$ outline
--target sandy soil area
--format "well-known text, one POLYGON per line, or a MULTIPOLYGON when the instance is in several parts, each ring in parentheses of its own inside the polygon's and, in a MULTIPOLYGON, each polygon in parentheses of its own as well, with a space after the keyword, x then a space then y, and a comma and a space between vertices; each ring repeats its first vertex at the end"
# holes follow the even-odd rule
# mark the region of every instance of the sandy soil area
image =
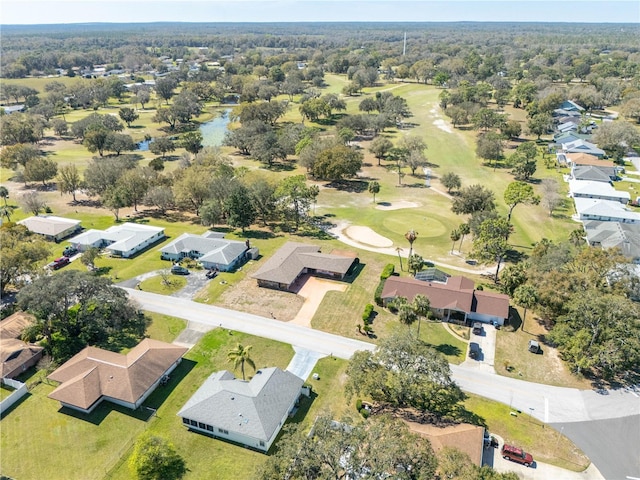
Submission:
POLYGON ((296 294, 304 298, 304 303, 294 319, 289 323, 293 323, 311 328, 311 320, 323 299, 327 291, 337 291, 344 292, 348 286, 346 283, 314 277, 308 277, 304 284, 296 294))
POLYGON ((395 210, 407 208, 415 208, 419 206, 417 203, 409 201, 399 201, 389 204, 386 203, 378 204, 375 208, 379 210, 395 210))
POLYGON ((347 227, 344 231, 344 234, 356 242, 375 247, 389 247, 393 246, 393 242, 389 239, 377 233, 368 227, 362 226, 352 226, 347 227))

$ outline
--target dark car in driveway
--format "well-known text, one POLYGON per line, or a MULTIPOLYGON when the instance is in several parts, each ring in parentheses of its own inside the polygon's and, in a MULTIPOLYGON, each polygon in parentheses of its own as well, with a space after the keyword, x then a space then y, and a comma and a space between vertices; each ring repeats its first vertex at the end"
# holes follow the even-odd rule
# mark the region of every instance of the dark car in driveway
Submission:
POLYGON ((76 254, 78 253, 78 249, 76 247, 72 246, 68 246, 64 249, 63 253, 63 256, 66 257, 71 257, 76 254))
POLYGON ((69 264, 70 262, 69 258, 65 256, 55 259, 51 266, 53 270, 56 270, 61 268, 69 264))
POLYGON ((187 275, 190 273, 188 269, 179 265, 173 265, 171 268, 170 272, 173 274, 180 275, 187 275))
POLYGON ((473 359, 477 359, 479 357, 480 353, 480 347, 478 343, 474 342, 470 342, 469 347, 469 357, 473 359))

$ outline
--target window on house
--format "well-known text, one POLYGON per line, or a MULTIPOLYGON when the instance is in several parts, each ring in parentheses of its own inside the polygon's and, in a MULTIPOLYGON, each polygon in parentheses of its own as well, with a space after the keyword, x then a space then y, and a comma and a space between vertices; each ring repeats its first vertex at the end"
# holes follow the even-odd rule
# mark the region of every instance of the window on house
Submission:
POLYGON ((221 433, 228 435, 229 434, 228 430, 222 429, 223 428, 218 428, 218 432, 221 433))
POLYGON ((182 418, 183 423, 189 425, 190 423, 189 419, 185 418, 182 418))
POLYGON ((265 442, 264 441, 260 441, 259 444, 262 448, 263 447, 265 446, 265 442))
POLYGON ((195 426, 197 426, 198 422, 194 420, 190 420, 190 425, 195 426))
POLYGON ((205 424, 201 422, 199 422, 198 425, 198 427, 202 429, 206 429, 206 424, 205 424))
POLYGON ((213 430, 213 426, 209 425, 206 425, 206 430, 209 431, 213 432, 214 428, 213 430))

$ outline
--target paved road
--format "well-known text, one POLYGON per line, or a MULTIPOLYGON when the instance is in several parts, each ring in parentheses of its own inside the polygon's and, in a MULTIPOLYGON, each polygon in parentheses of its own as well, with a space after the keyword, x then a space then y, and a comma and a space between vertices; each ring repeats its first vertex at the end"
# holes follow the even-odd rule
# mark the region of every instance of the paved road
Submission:
POLYGON ((259 336, 287 343, 326 355, 333 355, 339 358, 348 359, 358 350, 368 349, 373 350, 376 345, 369 343, 339 336, 297 325, 266 318, 250 314, 195 302, 182 298, 170 297, 124 287, 128 294, 140 304, 143 309, 213 326, 218 326, 259 336))
MULTIPOLYGON (((638 437, 632 428, 640 418, 640 398, 636 392, 624 390, 609 391, 606 396, 595 392, 538 384, 500 376, 495 373, 463 365, 451 365, 453 377, 463 390, 510 405, 513 409, 528 413, 546 423, 555 424, 587 454, 607 480, 627 480, 619 475, 640 478, 640 471, 636 471, 639 441, 634 441, 638 437), (598 441, 600 428, 607 432, 607 437, 602 439, 606 446, 598 441), (617 427, 620 423, 625 426, 621 433, 617 427), (581 421, 585 425, 574 425, 581 421), (622 420, 605 422, 610 419, 622 420)), ((125 288, 132 298, 138 301, 143 309, 213 326, 218 326, 284 342, 312 351, 345 359, 349 359, 356 350, 374 349, 375 345, 358 340, 350 339, 297 325, 182 299, 125 288)))

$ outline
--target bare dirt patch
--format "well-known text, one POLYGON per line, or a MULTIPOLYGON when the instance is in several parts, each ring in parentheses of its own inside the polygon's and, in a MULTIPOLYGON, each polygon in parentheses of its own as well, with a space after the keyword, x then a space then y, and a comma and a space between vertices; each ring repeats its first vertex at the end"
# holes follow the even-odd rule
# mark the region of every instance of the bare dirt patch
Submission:
POLYGON ((392 247, 393 243, 391 240, 377 233, 369 227, 361 226, 354 226, 352 225, 344 230, 345 235, 355 241, 361 243, 375 247, 392 247))
POLYGON ((220 298, 216 305, 222 307, 284 321, 289 321, 293 320, 301 308, 304 302, 304 298, 294 293, 275 290, 258 286, 256 280, 247 276, 232 288, 225 291, 220 298))
POLYGON ((453 129, 451 127, 445 120, 441 119, 436 119, 433 123, 436 127, 448 133, 453 133, 453 129))

